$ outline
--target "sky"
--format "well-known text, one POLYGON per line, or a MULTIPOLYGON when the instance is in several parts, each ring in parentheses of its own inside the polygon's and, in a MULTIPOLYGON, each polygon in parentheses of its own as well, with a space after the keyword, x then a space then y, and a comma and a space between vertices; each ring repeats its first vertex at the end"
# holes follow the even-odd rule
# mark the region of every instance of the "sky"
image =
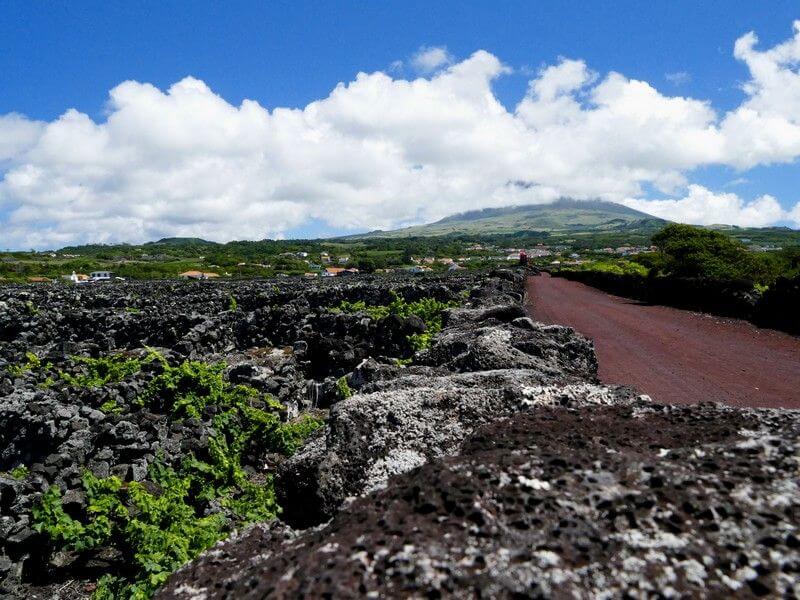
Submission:
POLYGON ((4 0, 0 4, 0 248, 42 249, 80 243, 142 242, 168 236, 195 236, 216 240, 327 236, 416 224, 470 209, 549 202, 561 196, 615 201, 664 218, 696 224, 782 225, 800 229, 800 5, 796 2, 635 2, 225 2, 58 3, 4 0))

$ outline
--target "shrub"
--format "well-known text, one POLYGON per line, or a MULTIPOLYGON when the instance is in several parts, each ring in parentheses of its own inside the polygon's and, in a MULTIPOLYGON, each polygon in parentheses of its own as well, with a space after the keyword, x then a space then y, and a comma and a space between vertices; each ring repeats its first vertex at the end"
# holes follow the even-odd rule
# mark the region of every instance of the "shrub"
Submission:
POLYGON ((47 368, 51 367, 50 363, 42 363, 38 356, 32 352, 25 352, 25 362, 19 365, 11 365, 7 367, 7 372, 13 377, 19 377, 25 373, 37 371, 43 367, 47 368))
POLYGON ((608 273, 614 275, 628 275, 647 276, 648 270, 644 265, 628 260, 620 259, 618 260, 603 260, 589 261, 583 264, 565 267, 561 270, 568 271, 590 271, 604 273, 608 273))
POLYGON ((11 470, 10 473, 11 477, 17 480, 21 480, 26 478, 29 474, 29 470, 27 466, 23 465, 20 465, 11 470))
POLYGON ((151 352, 148 356, 142 359, 136 358, 129 358, 122 354, 118 354, 105 357, 95 358, 76 356, 71 357, 72 362, 83 367, 86 373, 75 375, 62 371, 58 375, 68 384, 80 387, 101 387, 110 383, 117 383, 139 372, 143 364, 151 362, 156 356, 151 352))
POLYGON ((349 385, 345 376, 341 376, 337 381, 336 386, 338 394, 341 399, 346 399, 352 396, 353 393, 349 385))
POLYGON ((289 423, 282 423, 279 414, 285 408, 267 396, 261 397, 256 389, 230 383, 223 378, 223 365, 188 361, 172 366, 162 355, 152 352, 147 359, 157 361, 158 369, 138 403, 151 409, 166 412, 171 419, 200 418, 208 407, 214 405, 213 432, 202 455, 191 453, 177 465, 166 466, 161 459, 152 463, 145 482, 123 481, 116 477, 98 478, 88 471, 83 474, 82 483, 87 499, 86 508, 77 517, 67 514, 61 504, 61 491, 55 485, 48 488, 32 511, 35 528, 48 536, 58 548, 81 552, 107 545, 117 547, 131 572, 107 575, 98 582, 95 598, 146 599, 166 580, 169 574, 236 528, 254 522, 272 519, 279 511, 271 478, 249 476, 243 467, 244 456, 275 452, 290 456, 313 431, 323 426, 320 419, 307 414, 289 423))
POLYGON ((372 318, 376 320, 392 315, 398 315, 402 317, 407 317, 413 315, 420 317, 426 325, 426 332, 419 334, 412 334, 409 338, 409 342, 415 351, 428 347, 433 336, 442 329, 442 312, 448 308, 457 306, 461 303, 457 301, 443 302, 430 297, 422 298, 416 301, 408 302, 401 296, 391 291, 392 299, 389 305, 367 305, 362 301, 351 302, 343 300, 338 306, 333 308, 330 312, 345 312, 350 313, 363 312, 372 318))
POLYGON ((717 231, 679 224, 670 224, 653 236, 652 242, 665 257, 663 268, 664 274, 682 277, 697 277, 715 280, 726 280, 747 279, 753 281, 757 279, 757 266, 755 260, 742 244, 717 231))

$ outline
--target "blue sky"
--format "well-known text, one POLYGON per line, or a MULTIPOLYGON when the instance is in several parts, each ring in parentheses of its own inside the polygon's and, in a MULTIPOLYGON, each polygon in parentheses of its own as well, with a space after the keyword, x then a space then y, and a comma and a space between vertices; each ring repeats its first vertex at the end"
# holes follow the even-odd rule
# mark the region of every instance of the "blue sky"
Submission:
MULTIPOLYGON (((34 118, 51 119, 72 106, 99 118, 109 89, 121 81, 133 79, 165 87, 187 75, 198 77, 235 105, 245 98, 254 98, 266 106, 300 106, 328 94, 337 82, 350 80, 359 71, 378 71, 414 53, 420 46, 446 46, 455 56, 464 57, 481 48, 490 51, 511 65, 535 69, 562 56, 585 59, 597 72, 613 70, 700 98, 710 98, 719 109, 731 108, 742 99, 736 83, 748 76, 745 68, 730 57, 733 41, 747 31, 755 30, 766 47, 787 38, 800 10, 798 2, 769 2, 769 9, 759 2, 505 2, 501 3, 425 2, 168 2, 112 3, 106 2, 44 3, 4 0, 0 34, 0 112, 18 111, 34 118), (676 86, 665 79, 665 73, 689 72, 692 81, 676 86)), ((514 106, 525 89, 527 78, 523 72, 498 83, 498 93, 507 106, 514 106)))
MULTIPOLYGON (((615 71, 629 80, 646 82, 665 97, 685 97, 708 103, 720 120, 748 99, 741 86, 752 78, 747 64, 733 57, 733 42, 751 30, 758 34, 758 50, 771 48, 793 38, 792 22, 800 17, 798 2, 705 2, 519 2, 487 3, 411 2, 238 2, 46 3, 6 1, 0 5, 0 115, 15 113, 46 128, 72 107, 100 126, 115 109, 109 107, 109 92, 125 80, 151 84, 163 92, 189 75, 237 109, 244 100, 253 100, 269 112, 278 107, 302 109, 311 102, 326 99, 339 82, 352 83, 359 72, 383 72, 395 80, 434 79, 441 71, 468 59, 475 52, 483 49, 513 71, 490 76, 493 96, 511 114, 524 97, 530 81, 564 58, 583 61, 598 83, 615 71), (413 57, 428 48, 446 48, 447 61, 428 72, 414 68, 413 57)), ((673 189, 636 175, 638 191, 597 189, 597 196, 656 200, 685 197, 688 184, 703 186, 717 194, 734 193, 746 204, 768 193, 788 212, 800 199, 797 161, 785 154, 741 165, 732 160, 677 161, 685 181, 673 189)), ((0 191, 0 234, 19 246, 90 240, 91 231, 61 227, 58 213, 49 204, 40 222, 29 216, 55 196, 63 182, 63 164, 55 171, 36 162, 43 153, 27 143, 0 162, 0 175, 35 165, 52 184, 38 196, 7 183, 0 191)), ((450 173, 451 179, 419 188, 431 195, 411 212, 389 209, 387 218, 353 219, 353 227, 328 216, 332 209, 314 211, 292 203, 300 187, 268 197, 286 210, 243 208, 253 218, 273 219, 275 226, 263 226, 264 235, 312 235, 403 224, 418 216, 431 219, 453 208, 473 208, 482 202, 460 196, 431 209, 458 178, 450 173)), ((100 183, 93 181, 94 170, 83 164, 61 210, 86 211, 86 217, 108 220, 109 242, 131 230, 133 238, 159 233, 159 227, 129 224, 148 216, 100 211, 83 195, 74 195, 74 185, 89 190, 106 204, 130 202, 130 196, 116 195, 119 186, 112 173, 100 183)), ((353 215, 365 210, 365 196, 349 174, 337 174, 332 180, 352 186, 353 215)), ((188 219, 149 211, 176 225, 163 232, 189 232, 188 219)), ((235 203, 230 194, 209 190, 206 202, 235 203)), ((212 227, 221 217, 212 214, 197 221, 197 227, 212 227)), ((272 182, 270 178, 247 190, 253 199, 272 182)), ((220 237, 231 237, 238 228, 220 222, 220 237)), ((532 181, 549 189, 563 189, 531 173, 532 181)), ((579 103, 588 102, 589 87, 574 92, 579 103)), ((375 203, 397 202, 397 194, 383 199, 376 195, 375 203)), ((19 129, 0 129, 0 136, 18 135, 19 129)), ((442 163, 430 164, 441 178, 442 163)), ((259 235, 243 227, 243 237, 259 235)), ((163 200, 141 198, 161 207, 163 200)), ((777 222, 793 224, 783 215, 777 222)), ((403 145, 403 155, 415 154, 403 145)), ((308 193, 325 195, 316 187, 308 193)))

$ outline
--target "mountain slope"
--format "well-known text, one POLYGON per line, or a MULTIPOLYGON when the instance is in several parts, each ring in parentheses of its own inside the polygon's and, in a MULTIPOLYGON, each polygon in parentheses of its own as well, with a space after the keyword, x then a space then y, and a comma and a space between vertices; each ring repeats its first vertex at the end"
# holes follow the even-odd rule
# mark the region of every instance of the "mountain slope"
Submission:
POLYGON ((394 231, 376 231, 354 237, 377 237, 394 238, 457 235, 492 235, 531 232, 568 233, 591 232, 623 232, 632 231, 653 232, 666 225, 667 221, 618 204, 600 201, 579 201, 563 199, 549 204, 484 209, 453 215, 430 224, 414 226, 394 231))
POLYGON ((212 242, 201 238, 191 237, 170 237, 168 238, 163 238, 153 242, 148 242, 143 245, 161 245, 178 246, 201 245, 219 245, 215 242, 212 242))

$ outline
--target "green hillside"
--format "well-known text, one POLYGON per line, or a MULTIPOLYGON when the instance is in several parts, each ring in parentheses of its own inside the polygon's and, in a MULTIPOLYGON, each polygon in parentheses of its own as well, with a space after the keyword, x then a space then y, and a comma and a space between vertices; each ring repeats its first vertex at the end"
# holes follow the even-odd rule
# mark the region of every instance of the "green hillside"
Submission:
POLYGON ((181 246, 202 245, 219 245, 214 242, 211 242, 201 238, 191 237, 171 237, 167 238, 163 238, 154 242, 148 242, 143 245, 181 246))
POLYGON ((534 232, 544 232, 552 234, 637 232, 651 234, 666 225, 666 221, 621 205, 608 202, 591 201, 560 200, 550 204, 485 209, 453 215, 431 224, 414 226, 394 231, 375 231, 355 237, 362 238, 376 237, 393 238, 443 236, 471 236, 527 234, 534 232))

